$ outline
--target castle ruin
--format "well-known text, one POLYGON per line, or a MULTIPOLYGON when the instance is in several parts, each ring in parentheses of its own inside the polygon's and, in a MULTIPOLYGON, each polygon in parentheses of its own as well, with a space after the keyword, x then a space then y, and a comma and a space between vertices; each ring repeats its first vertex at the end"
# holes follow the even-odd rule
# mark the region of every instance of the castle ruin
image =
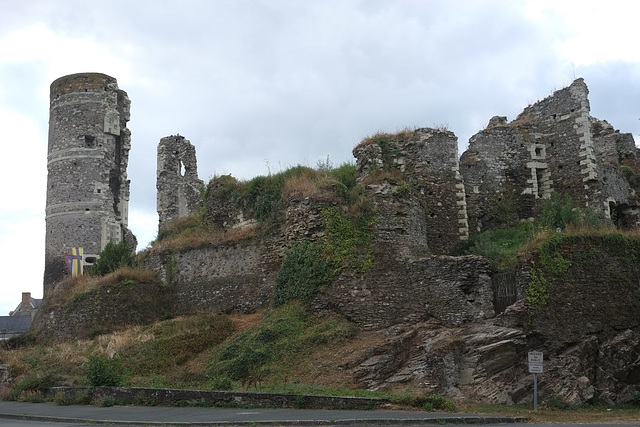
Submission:
POLYGON ((110 241, 117 243, 124 241, 135 250, 136 239, 128 228, 129 181, 127 177, 128 156, 131 145, 131 135, 127 126, 130 116, 130 102, 126 92, 119 89, 115 78, 99 73, 82 73, 61 77, 52 83, 50 89, 50 112, 47 165, 48 169, 47 188, 44 286, 45 295, 50 287, 64 276, 66 271, 64 256, 71 253, 71 247, 83 247, 85 265, 95 262, 104 246, 110 241))
POLYGON ((576 204, 602 212, 622 228, 634 228, 640 225, 639 197, 624 175, 624 171, 633 172, 638 170, 637 150, 632 135, 621 133, 605 121, 591 117, 587 86, 582 79, 577 79, 571 85, 528 107, 514 120, 509 123, 505 117, 493 117, 486 128, 470 138, 468 150, 461 155, 460 166, 466 192, 470 232, 475 233, 487 230, 501 224, 532 218, 540 211, 542 201, 551 197, 553 192, 572 197, 576 204))
POLYGON ((175 135, 162 138, 157 149, 157 179, 156 183, 157 193, 157 210, 159 217, 159 228, 171 221, 194 212, 198 207, 202 206, 202 190, 205 184, 198 178, 197 169, 197 164, 195 148, 190 141, 179 135, 175 135))

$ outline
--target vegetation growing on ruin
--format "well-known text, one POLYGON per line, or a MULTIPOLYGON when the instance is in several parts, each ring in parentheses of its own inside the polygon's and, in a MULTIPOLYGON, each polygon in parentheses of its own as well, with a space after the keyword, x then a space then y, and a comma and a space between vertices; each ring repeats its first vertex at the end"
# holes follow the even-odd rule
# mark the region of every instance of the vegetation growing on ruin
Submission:
POLYGON ((321 242, 322 253, 331 269, 334 275, 346 268, 353 270, 360 274, 365 274, 374 266, 373 249, 375 234, 376 215, 369 203, 364 203, 349 212, 345 212, 337 207, 330 207, 323 210, 321 214, 324 222, 325 232, 321 242))
MULTIPOLYGON (((467 241, 460 244, 456 253, 461 254, 474 254, 483 256, 491 261, 493 266, 500 271, 508 270, 514 267, 518 260, 518 255, 523 252, 529 252, 536 248, 544 254, 547 248, 553 248, 557 243, 557 239, 561 236, 553 236, 558 231, 562 231, 565 237, 567 232, 606 233, 613 231, 613 225, 605 219, 603 214, 588 208, 577 207, 572 199, 555 193, 550 199, 545 200, 541 213, 532 223, 524 222, 511 226, 505 226, 488 230, 484 232, 472 235, 467 241)), ((542 267, 553 269, 553 264, 545 263, 542 267)), ((506 209, 505 218, 510 218, 506 209)))
MULTIPOLYGON (((270 232, 276 226, 282 223, 286 207, 291 200, 308 198, 329 204, 342 203, 348 206, 356 204, 365 196, 360 187, 356 186, 356 166, 348 162, 335 167, 327 160, 318 163, 317 168, 298 165, 268 176, 259 176, 247 181, 241 181, 229 175, 215 176, 207 186, 207 190, 202 192, 203 196, 224 206, 228 206, 242 211, 246 218, 257 219, 257 227, 243 227, 241 231, 233 229, 224 231, 208 221, 206 217, 206 209, 185 217, 174 220, 162 227, 152 248, 157 250, 172 247, 183 247, 190 248, 238 240, 270 232)), ((206 206, 207 199, 202 204, 206 206)))
POLYGON ((299 300, 306 303, 310 302, 320 288, 330 283, 332 276, 329 266, 322 255, 319 245, 315 242, 306 240, 295 243, 286 253, 280 269, 276 275, 272 298, 275 305, 279 306, 293 300, 299 300))
POLYGON ((115 245, 111 239, 102 250, 99 257, 90 269, 90 274, 96 276, 104 276, 117 270, 120 268, 128 267, 132 267, 134 263, 134 252, 122 241, 115 245))
POLYGON ((415 129, 410 128, 406 128, 394 133, 378 132, 371 136, 365 138, 358 144, 356 148, 360 147, 364 147, 375 144, 379 145, 383 153, 383 159, 385 156, 384 148, 389 146, 392 141, 405 142, 409 140, 414 137, 415 133, 415 129))
POLYGON ((631 161, 624 161, 620 168, 623 176, 627 181, 632 189, 634 189, 637 194, 640 194, 640 172, 635 162, 631 161))
POLYGON ((44 310, 65 307, 79 295, 86 293, 98 288, 109 287, 119 284, 126 283, 159 283, 159 280, 152 270, 136 267, 124 267, 117 270, 104 276, 92 276, 88 275, 73 277, 68 277, 59 282, 56 286, 51 289, 44 302, 44 310))

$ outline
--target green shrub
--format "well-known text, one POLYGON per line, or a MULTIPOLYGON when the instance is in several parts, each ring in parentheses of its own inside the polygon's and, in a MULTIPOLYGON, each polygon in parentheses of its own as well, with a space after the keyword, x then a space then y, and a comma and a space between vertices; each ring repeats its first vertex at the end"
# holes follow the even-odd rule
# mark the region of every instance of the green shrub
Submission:
POLYGON ((550 199, 545 200, 542 212, 536 220, 537 225, 553 230, 559 229, 564 231, 568 227, 583 227, 591 229, 597 229, 610 228, 611 224, 606 221, 603 213, 590 208, 581 208, 576 205, 571 197, 562 195, 557 193, 553 193, 550 199))
POLYGON ((90 274, 96 276, 104 276, 120 268, 133 266, 134 260, 134 255, 130 248, 123 242, 115 244, 110 240, 100 254, 100 258, 91 266, 90 274))
POLYGON ((413 394, 402 394, 400 395, 391 395, 390 400, 394 403, 423 409, 429 411, 438 410, 451 412, 456 410, 456 405, 454 401, 441 395, 413 394))
POLYGON ((42 374, 38 373, 25 377, 17 383, 13 390, 17 392, 28 391, 37 391, 41 392, 51 387, 57 386, 61 382, 62 378, 59 374, 52 372, 42 374))
POLYGON ((84 366, 85 375, 92 386, 119 386, 123 384, 125 379, 125 373, 120 359, 107 357, 102 355, 91 355, 88 362, 84 366))
POLYGON ((514 266, 517 260, 517 255, 519 251, 529 240, 533 234, 533 227, 530 223, 526 222, 512 227, 495 229, 489 230, 482 233, 472 235, 467 241, 460 244, 456 252, 462 255, 480 255, 490 260, 495 267, 499 270, 507 270, 514 266))
POLYGON ((233 389, 233 383, 232 379, 226 376, 220 375, 216 375, 211 378, 210 385, 211 390, 229 390, 233 389))
POLYGON ((324 223, 325 234, 322 240, 322 252, 328 263, 333 273, 338 273, 345 267, 350 268, 363 275, 373 267, 373 243, 375 239, 375 231, 376 217, 366 204, 350 216, 337 207, 326 208, 321 212, 324 223))
POLYGON ((279 306, 294 299, 298 299, 305 302, 309 302, 316 294, 320 287, 329 284, 331 280, 331 276, 328 265, 323 258, 320 249, 316 243, 309 241, 302 241, 294 244, 286 253, 280 269, 276 275, 273 293, 273 300, 275 305, 279 306))

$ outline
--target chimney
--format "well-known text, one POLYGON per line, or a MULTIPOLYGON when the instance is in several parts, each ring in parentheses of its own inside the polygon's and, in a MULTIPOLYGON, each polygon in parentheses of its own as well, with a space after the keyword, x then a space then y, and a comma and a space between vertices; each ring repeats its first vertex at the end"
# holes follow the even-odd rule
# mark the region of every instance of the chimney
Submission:
POLYGON ((23 292, 22 294, 22 298, 21 309, 30 309, 31 307, 31 302, 30 304, 31 297, 31 293, 29 292, 23 292))

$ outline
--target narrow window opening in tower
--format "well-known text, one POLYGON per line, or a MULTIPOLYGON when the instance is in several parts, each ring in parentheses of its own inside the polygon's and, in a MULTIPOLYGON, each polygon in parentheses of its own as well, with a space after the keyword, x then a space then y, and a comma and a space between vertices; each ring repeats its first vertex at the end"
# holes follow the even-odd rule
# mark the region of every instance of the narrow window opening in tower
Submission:
POLYGON ((535 173, 537 186, 537 190, 536 194, 538 198, 543 196, 543 175, 545 171, 545 169, 535 169, 535 173))
POLYGON ((95 145, 95 137, 87 135, 84 136, 85 146, 88 148, 93 148, 95 145))
POLYGON ((184 177, 186 172, 186 169, 184 163, 181 161, 179 161, 180 165, 180 176, 184 177))

